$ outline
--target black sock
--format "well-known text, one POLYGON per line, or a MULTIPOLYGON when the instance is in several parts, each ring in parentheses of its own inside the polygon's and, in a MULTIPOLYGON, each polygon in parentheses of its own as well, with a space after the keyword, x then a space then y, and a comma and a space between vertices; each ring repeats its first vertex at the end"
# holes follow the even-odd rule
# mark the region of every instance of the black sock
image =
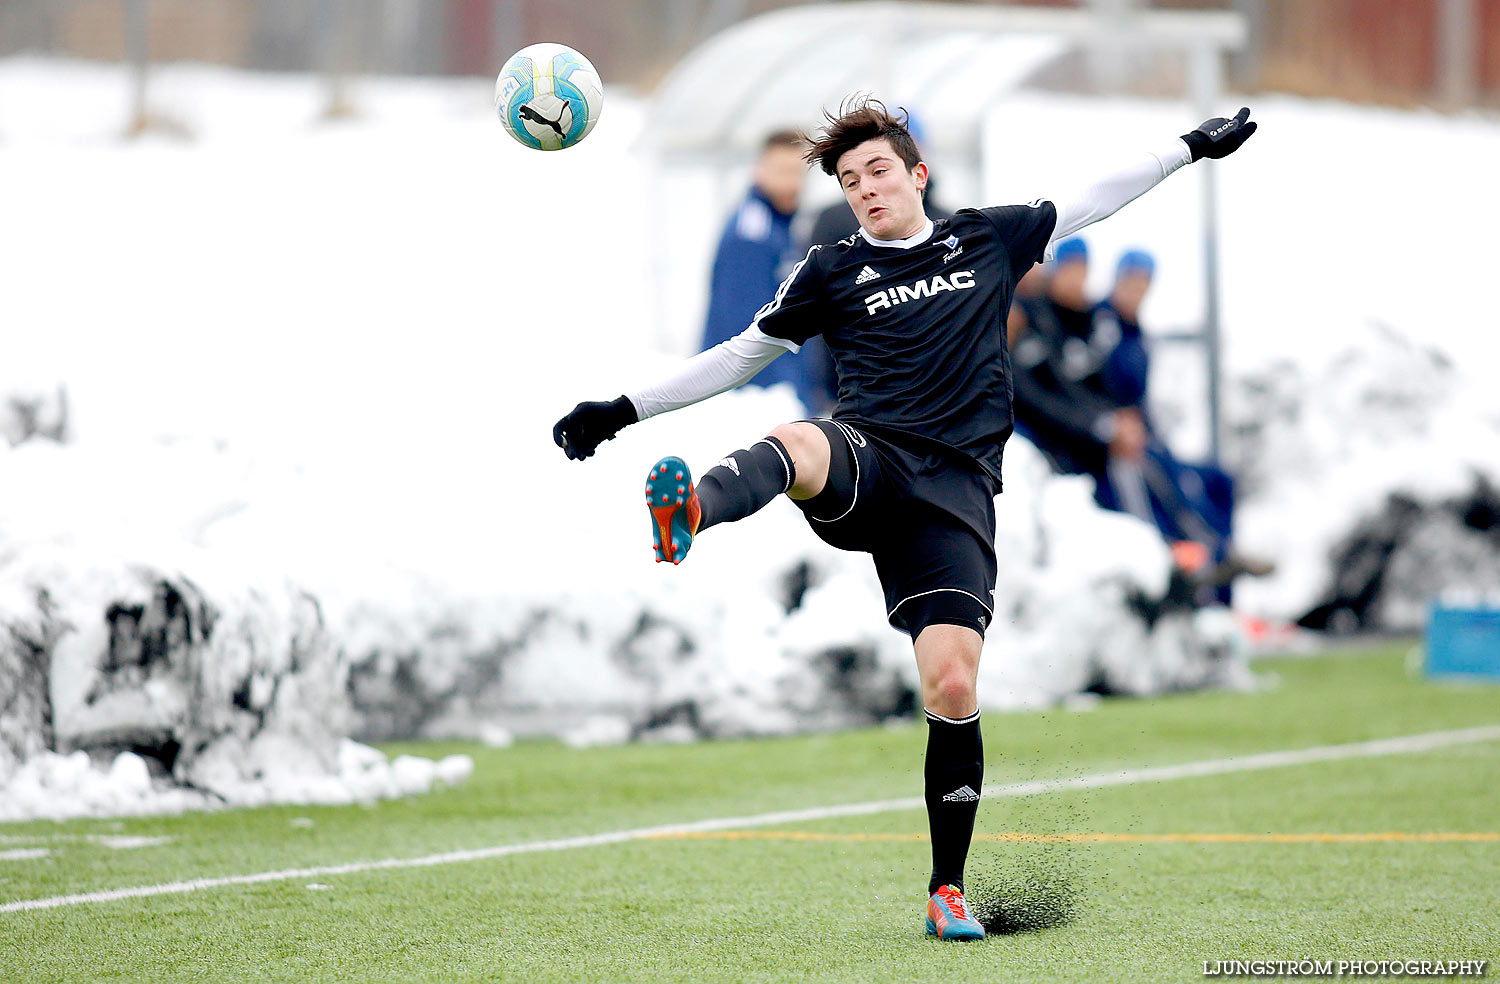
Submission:
POLYGON ((795 480, 795 469, 790 455, 780 440, 774 437, 766 437, 747 450, 735 451, 701 476, 696 489, 702 508, 699 532, 720 523, 737 521, 750 515, 790 488, 795 480))
POLYGON ((962 891, 965 863, 969 849, 982 786, 983 770, 983 751, 978 710, 961 720, 945 718, 927 711, 929 733, 924 774, 933 863, 929 895, 944 885, 955 885, 962 891))

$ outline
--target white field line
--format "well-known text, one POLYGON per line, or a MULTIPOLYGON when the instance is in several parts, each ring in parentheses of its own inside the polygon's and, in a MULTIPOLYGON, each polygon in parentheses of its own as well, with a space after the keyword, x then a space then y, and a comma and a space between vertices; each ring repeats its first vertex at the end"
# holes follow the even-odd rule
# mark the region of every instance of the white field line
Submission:
MULTIPOLYGON (((759 827, 924 808, 923 797, 905 797, 628 829, 559 839, 523 842, 407 858, 393 858, 182 881, 42 898, 17 900, 0 904, 0 913, 28 911, 280 881, 321 878, 374 871, 442 866, 525 854, 596 847, 683 833, 759 827)), ((1068 790, 1100 788, 1210 776, 1324 762, 1412 753, 1500 739, 1500 724, 1360 742, 1315 747, 1053 779, 985 786, 985 797, 1023 797, 1068 790)))
POLYGON ((39 859, 47 856, 52 852, 47 848, 18 848, 0 851, 0 861, 9 861, 39 859))
POLYGON ((131 850, 148 847, 161 846, 171 842, 171 836, 143 836, 96 834, 77 835, 55 834, 37 834, 35 835, 0 835, 0 844, 30 845, 56 843, 88 843, 100 845, 115 850, 131 850))

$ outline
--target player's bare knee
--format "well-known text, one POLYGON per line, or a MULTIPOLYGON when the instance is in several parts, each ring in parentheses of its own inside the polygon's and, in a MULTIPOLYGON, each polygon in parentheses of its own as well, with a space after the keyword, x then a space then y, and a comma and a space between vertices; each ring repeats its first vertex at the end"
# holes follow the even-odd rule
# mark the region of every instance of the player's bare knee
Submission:
POLYGON ((820 456, 826 460, 829 452, 829 447, 827 439, 819 428, 809 423, 796 422, 780 424, 771 430, 769 436, 777 438, 793 456, 794 460, 799 467, 806 461, 820 456))
POLYGON ((928 687, 924 699, 933 711, 944 715, 961 717, 972 713, 977 703, 974 675, 965 667, 956 665, 941 671, 928 687))
POLYGON ((977 666, 960 651, 953 651, 920 661, 924 705, 934 713, 952 717, 964 717, 973 712, 977 705, 976 686, 977 666))

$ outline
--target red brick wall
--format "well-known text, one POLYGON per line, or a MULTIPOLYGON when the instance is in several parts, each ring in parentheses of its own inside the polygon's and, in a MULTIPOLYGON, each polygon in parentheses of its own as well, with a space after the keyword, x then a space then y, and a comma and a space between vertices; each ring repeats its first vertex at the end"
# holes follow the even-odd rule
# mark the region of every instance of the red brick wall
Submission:
MULTIPOLYGON (((1405 105, 1434 101, 1442 78, 1436 60, 1438 0, 1265 0, 1260 87, 1320 96, 1405 105)), ((683 52, 672 50, 673 40, 683 37, 682 26, 666 22, 667 5, 657 0, 511 0, 497 24, 493 0, 424 0, 424 6, 441 27, 441 59, 424 70, 488 75, 509 50, 538 39, 570 43, 586 53, 606 78, 647 86, 660 79, 683 52)), ((247 65, 252 59, 252 34, 261 0, 149 0, 153 57, 163 60, 198 60, 247 65)), ((62 51, 85 57, 120 59, 124 46, 124 0, 70 0, 52 8, 62 51)), ((1500 106, 1500 0, 1475 0, 1477 24, 1473 32, 1481 102, 1500 106)), ((1234 0, 1140 0, 1151 7, 1232 9, 1234 0)), ((807 0, 749 0, 751 14, 793 5, 807 0)), ((1077 5, 1077 0, 1018 0, 1033 5, 1077 5)), ((997 0, 961 0, 978 4, 997 0)))
POLYGON ((1480 27, 1479 82, 1482 94, 1492 103, 1500 105, 1500 0, 1480 0, 1480 27))

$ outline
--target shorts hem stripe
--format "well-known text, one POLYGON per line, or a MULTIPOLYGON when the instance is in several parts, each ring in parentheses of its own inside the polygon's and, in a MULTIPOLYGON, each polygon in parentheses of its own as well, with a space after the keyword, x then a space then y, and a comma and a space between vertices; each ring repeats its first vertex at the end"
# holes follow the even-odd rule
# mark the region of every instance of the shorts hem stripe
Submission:
POLYGON ((854 464, 854 495, 848 508, 838 516, 827 519, 820 518, 809 514, 809 518, 817 522, 828 523, 836 522, 848 516, 854 509, 857 504, 859 492, 859 481, 860 477, 858 457, 854 441, 850 435, 848 426, 830 418, 815 418, 819 420, 826 420, 834 425, 843 435, 848 444, 854 464))
POLYGON ((993 610, 977 596, 963 589, 955 588, 937 588, 915 594, 902 599, 887 614, 888 621, 903 604, 914 599, 945 591, 961 593, 973 599, 983 607, 987 614, 993 615, 993 610))

